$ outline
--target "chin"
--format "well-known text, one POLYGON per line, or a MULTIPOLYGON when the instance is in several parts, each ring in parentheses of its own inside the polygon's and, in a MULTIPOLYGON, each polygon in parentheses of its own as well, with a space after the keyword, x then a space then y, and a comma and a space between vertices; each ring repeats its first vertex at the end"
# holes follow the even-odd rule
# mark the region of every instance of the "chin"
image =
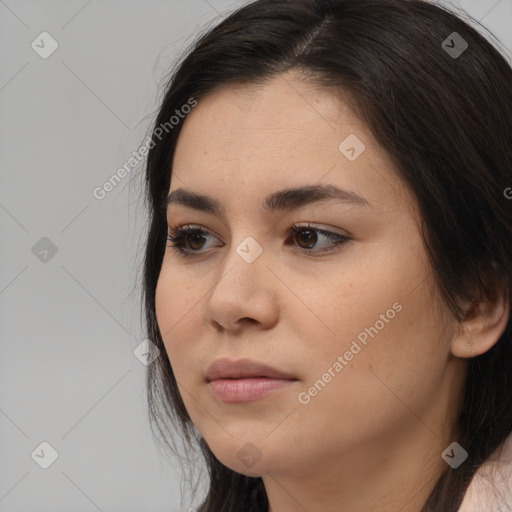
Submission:
POLYGON ((208 444, 213 453, 220 462, 232 470, 250 477, 258 477, 265 473, 271 472, 275 469, 276 463, 281 457, 272 451, 272 445, 263 446, 265 442, 252 436, 244 435, 244 436, 230 438, 228 442, 217 443, 213 442, 208 444))

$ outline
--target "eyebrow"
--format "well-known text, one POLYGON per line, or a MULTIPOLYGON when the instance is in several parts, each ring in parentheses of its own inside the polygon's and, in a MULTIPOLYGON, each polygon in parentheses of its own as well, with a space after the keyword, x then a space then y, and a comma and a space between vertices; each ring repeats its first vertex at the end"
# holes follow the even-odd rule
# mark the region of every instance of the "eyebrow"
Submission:
MULTIPOLYGON (((277 211, 297 209, 313 203, 323 203, 334 200, 344 203, 370 207, 369 201, 355 192, 351 191, 343 190, 333 185, 312 185, 285 189, 275 192, 263 199, 262 206, 265 211, 277 211)), ((215 199, 209 196, 192 192, 183 188, 179 188, 172 192, 166 199, 164 205, 165 208, 172 204, 179 204, 189 208, 220 216, 224 215, 225 211, 221 204, 215 199)))

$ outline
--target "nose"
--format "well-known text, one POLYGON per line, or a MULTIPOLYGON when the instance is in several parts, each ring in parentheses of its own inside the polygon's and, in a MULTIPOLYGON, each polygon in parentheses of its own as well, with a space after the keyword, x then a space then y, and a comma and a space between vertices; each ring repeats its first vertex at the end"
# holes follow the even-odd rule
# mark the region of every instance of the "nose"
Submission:
POLYGON ((257 258, 247 257, 243 250, 250 250, 254 248, 241 242, 238 246, 232 246, 223 263, 219 268, 218 274, 213 277, 214 282, 207 295, 205 313, 206 321, 215 326, 216 329, 237 332, 245 325, 255 324, 264 329, 270 328, 277 322, 279 311, 277 288, 279 284, 278 280, 268 267, 268 258, 264 249, 257 258))

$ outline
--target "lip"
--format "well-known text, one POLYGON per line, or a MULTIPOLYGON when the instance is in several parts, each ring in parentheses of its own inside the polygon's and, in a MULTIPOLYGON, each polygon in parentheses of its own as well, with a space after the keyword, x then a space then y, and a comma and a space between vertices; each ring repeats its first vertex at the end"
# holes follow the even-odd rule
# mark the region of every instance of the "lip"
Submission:
POLYGON ((296 380, 294 376, 284 371, 279 370, 263 363, 248 359, 231 360, 227 358, 222 358, 214 361, 208 368, 206 374, 207 381, 211 381, 219 379, 238 379, 262 377, 277 379, 296 380))
POLYGON ((226 358, 220 358, 210 365, 206 373, 206 380, 213 396, 224 402, 245 402, 257 400, 286 387, 298 379, 289 373, 272 367, 262 363, 248 359, 231 360, 226 358))

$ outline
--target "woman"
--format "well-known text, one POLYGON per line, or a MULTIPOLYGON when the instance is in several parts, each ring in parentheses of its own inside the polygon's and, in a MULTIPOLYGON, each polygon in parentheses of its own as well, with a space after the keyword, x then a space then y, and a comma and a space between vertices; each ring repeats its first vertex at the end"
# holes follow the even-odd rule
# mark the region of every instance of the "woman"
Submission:
MULTIPOLYGON (((145 258, 144 293, 148 337, 163 353, 147 371, 150 419, 166 437, 172 420, 191 447, 198 443, 207 465, 211 482, 199 512, 379 511, 428 512, 499 510, 512 504, 505 481, 495 471, 483 482, 487 495, 474 486, 488 463, 506 459, 507 439, 512 429, 512 331, 510 313, 512 262, 512 137, 512 69, 499 52, 476 31, 449 11, 422 0, 258 0, 236 11, 200 38, 172 75, 155 124, 146 177, 150 225, 145 258)), ((496 465, 503 478, 506 463, 496 465)))

